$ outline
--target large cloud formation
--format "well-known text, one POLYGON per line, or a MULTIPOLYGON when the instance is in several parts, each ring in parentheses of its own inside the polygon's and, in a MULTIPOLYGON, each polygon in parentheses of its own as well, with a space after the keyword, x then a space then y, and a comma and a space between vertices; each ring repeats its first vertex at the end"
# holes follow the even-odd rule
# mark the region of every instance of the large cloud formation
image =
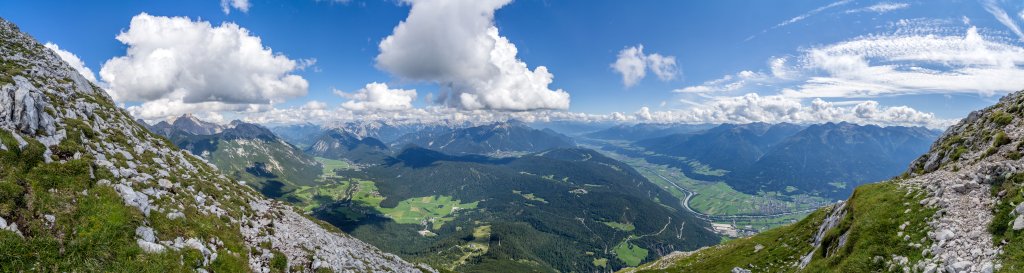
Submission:
POLYGON ((745 71, 734 76, 730 75, 698 85, 681 88, 675 91, 687 94, 726 95, 731 91, 744 92, 773 92, 789 97, 809 99, 814 98, 867 98, 908 95, 931 94, 972 94, 991 95, 1018 91, 1024 84, 1024 48, 980 35, 977 27, 969 27, 963 35, 874 35, 855 38, 847 41, 805 49, 791 61, 785 57, 772 59, 769 63, 771 74, 745 71), (779 91, 778 86, 787 86, 779 91))
POLYGON ((517 58, 517 48, 507 38, 500 36, 493 19, 495 11, 512 0, 448 1, 444 0, 406 0, 412 7, 408 18, 397 26, 392 34, 379 43, 380 53, 376 58, 377 67, 404 79, 410 80, 436 82, 442 85, 443 93, 436 97, 437 101, 451 107, 469 109, 511 110, 515 111, 545 109, 568 109, 570 100, 569 94, 561 89, 553 90, 548 87, 554 77, 543 65, 530 70, 526 63, 517 58))
POLYGON ((156 118, 202 110, 211 111, 240 110, 259 108, 263 105, 305 95, 308 87, 307 80, 291 73, 309 63, 303 60, 295 61, 264 46, 260 38, 251 34, 248 30, 232 23, 225 23, 215 27, 205 21, 194 21, 186 17, 162 17, 142 13, 132 18, 129 29, 119 34, 116 39, 128 46, 127 55, 113 58, 104 63, 100 71, 101 78, 109 86, 108 90, 114 99, 120 102, 140 102, 144 105, 128 108, 135 114, 145 118, 156 118))
POLYGON ((675 56, 665 56, 657 53, 647 54, 643 52, 643 45, 627 47, 619 51, 616 61, 610 65, 614 70, 622 76, 624 85, 630 87, 636 84, 646 76, 646 71, 651 70, 657 77, 663 81, 675 79, 679 72, 675 56))

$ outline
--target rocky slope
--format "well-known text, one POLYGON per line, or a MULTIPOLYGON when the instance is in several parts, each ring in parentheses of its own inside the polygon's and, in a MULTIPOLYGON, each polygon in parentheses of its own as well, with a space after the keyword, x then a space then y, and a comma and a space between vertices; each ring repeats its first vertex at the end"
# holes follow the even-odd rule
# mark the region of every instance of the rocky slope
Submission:
POLYGON ((433 269, 413 265, 341 233, 330 231, 285 205, 265 199, 247 186, 218 174, 215 167, 179 149, 132 120, 124 110, 117 108, 103 90, 87 81, 58 57, 11 23, 0 19, 0 191, 0 266, 4 271, 105 272, 118 271, 175 272, 194 271, 235 272, 244 271, 267 272, 330 270, 347 272, 368 271, 422 272, 433 269))
POLYGON ((384 143, 377 139, 372 137, 362 137, 342 129, 332 129, 323 133, 310 147, 306 149, 306 153, 320 157, 341 160, 346 160, 358 163, 378 163, 390 154, 388 147, 384 143))
POLYGON ((819 210, 799 223, 692 253, 678 253, 631 271, 787 272, 1020 272, 1024 270, 1024 164, 1021 160, 1024 136, 1024 90, 1002 98, 998 104, 974 113, 950 128, 932 146, 930 151, 915 161, 904 175, 892 180, 858 187, 846 202, 819 210))
POLYGON ((218 124, 204 121, 191 114, 187 114, 169 121, 161 121, 153 125, 147 126, 147 128, 162 135, 167 135, 174 131, 179 131, 194 135, 209 135, 218 133, 225 129, 225 126, 218 124))

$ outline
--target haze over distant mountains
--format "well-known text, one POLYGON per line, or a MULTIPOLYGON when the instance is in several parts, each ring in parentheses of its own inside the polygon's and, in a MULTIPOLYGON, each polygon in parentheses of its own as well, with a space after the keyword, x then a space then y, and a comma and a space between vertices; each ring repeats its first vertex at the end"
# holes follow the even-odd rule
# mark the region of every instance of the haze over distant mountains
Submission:
POLYGON ((452 154, 488 154, 504 152, 537 152, 555 148, 576 147, 575 142, 569 137, 548 129, 539 130, 530 127, 524 123, 517 121, 511 121, 464 128, 458 128, 450 130, 439 130, 411 133, 395 141, 395 145, 404 145, 411 144, 452 154))
POLYGON ((694 160, 714 168, 728 171, 723 180, 739 191, 753 193, 764 191, 811 193, 836 198, 845 197, 855 185, 888 178, 900 174, 902 167, 927 150, 929 146, 938 136, 939 132, 920 127, 913 127, 861 125, 846 123, 830 123, 805 126, 784 123, 778 124, 753 123, 740 125, 725 124, 703 131, 670 135, 637 141, 635 145, 660 154, 681 157, 694 160))

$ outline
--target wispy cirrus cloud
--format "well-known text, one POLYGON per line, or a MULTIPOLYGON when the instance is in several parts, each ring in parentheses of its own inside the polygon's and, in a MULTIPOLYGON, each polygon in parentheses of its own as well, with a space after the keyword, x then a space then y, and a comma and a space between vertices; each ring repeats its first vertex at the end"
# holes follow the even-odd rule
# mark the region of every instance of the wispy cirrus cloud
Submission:
POLYGON ((899 3, 883 2, 881 3, 877 3, 873 5, 861 8, 847 10, 846 13, 855 13, 866 12, 881 13, 885 13, 897 10, 909 8, 911 4, 907 3, 899 3))
MULTIPOLYGON (((840 1, 834 2, 824 6, 819 7, 814 9, 781 22, 769 28, 763 30, 759 33, 762 34, 767 33, 768 31, 787 26, 801 21, 811 17, 827 10, 833 8, 849 4, 853 0, 842 0, 840 1)), ((749 41, 757 37, 758 33, 750 36, 744 40, 744 42, 749 41)))
POLYGON ((699 93, 704 94, 748 92, 776 93, 790 97, 803 98, 868 98, 916 94, 942 94, 963 93, 991 95, 1016 91, 1024 87, 1024 47, 983 37, 974 26, 961 35, 944 36, 919 34, 907 35, 875 35, 861 37, 838 43, 803 49, 791 64, 785 58, 774 58, 769 63, 771 73, 746 71, 676 90, 681 93, 699 93))
MULTIPOLYGON (((883 106, 873 99, 909 95, 977 94, 984 96, 994 96, 1024 89, 1024 47, 1007 37, 982 35, 976 26, 960 27, 959 33, 952 31, 954 22, 929 22, 923 30, 918 23, 902 20, 894 26, 900 28, 888 33, 862 36, 838 42, 799 49, 795 55, 771 58, 763 69, 745 70, 675 90, 686 109, 669 111, 661 114, 662 120, 677 120, 793 122, 840 121, 886 125, 922 125, 934 128, 940 128, 953 122, 906 106, 883 106)), ((660 117, 654 111, 643 116, 660 117)))
MULTIPOLYGON (((985 9, 987 11, 993 15, 998 21, 1009 29, 1015 34, 1016 34, 1021 41, 1024 41, 1024 33, 1011 16, 994 0, 981 0, 981 3, 985 9)), ((1024 19, 1024 11, 1022 11, 1022 19, 1024 19)))
POLYGON ((803 20, 813 16, 822 12, 829 9, 848 4, 853 0, 842 0, 823 6, 817 8, 797 16, 790 19, 782 22, 773 27, 772 29, 786 26, 803 20))

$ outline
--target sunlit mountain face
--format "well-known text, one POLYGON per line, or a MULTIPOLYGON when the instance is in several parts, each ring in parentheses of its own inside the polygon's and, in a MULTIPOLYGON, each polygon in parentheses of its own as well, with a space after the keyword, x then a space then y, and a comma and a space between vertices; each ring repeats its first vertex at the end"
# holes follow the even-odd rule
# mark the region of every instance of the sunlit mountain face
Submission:
POLYGON ((1024 87, 1024 2, 999 0, 955 1, 864 0, 762 1, 316 0, 105 1, 97 3, 54 1, 0 1, 0 235, 0 269, 15 271, 111 271, 318 272, 322 271, 477 272, 614 272, 618 271, 769 272, 1021 272, 1024 216, 1018 118, 1024 112, 1020 92, 1024 87))

